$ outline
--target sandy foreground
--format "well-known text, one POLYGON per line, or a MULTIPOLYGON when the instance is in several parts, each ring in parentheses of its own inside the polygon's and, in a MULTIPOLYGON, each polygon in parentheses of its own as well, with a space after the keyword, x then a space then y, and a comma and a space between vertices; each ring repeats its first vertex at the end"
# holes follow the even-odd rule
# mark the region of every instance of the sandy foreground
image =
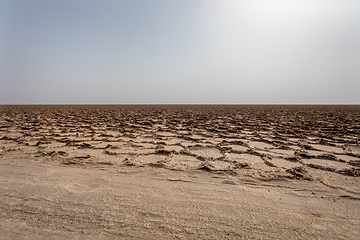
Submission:
POLYGON ((0 239, 208 239, 360 239, 360 106, 134 106, 115 106, 0 106, 0 239))

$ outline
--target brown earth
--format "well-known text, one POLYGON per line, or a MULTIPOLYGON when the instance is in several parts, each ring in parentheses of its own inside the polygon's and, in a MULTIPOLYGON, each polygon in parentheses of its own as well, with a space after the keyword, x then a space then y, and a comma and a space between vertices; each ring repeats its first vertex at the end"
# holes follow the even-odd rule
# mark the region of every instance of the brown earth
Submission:
POLYGON ((360 106, 271 106, 193 105, 189 106, 151 105, 60 106, 0 106, 0 209, 0 239, 63 239, 68 238, 169 239, 326 239, 358 239, 360 235, 360 144, 360 106))

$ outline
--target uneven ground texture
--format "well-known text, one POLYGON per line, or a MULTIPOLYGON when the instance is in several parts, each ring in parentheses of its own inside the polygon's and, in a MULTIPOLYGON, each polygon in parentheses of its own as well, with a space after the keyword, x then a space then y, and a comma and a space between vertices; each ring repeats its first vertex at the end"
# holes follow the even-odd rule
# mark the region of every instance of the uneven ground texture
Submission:
POLYGON ((280 239, 358 239, 360 235, 360 106, 180 106, 134 106, 0 106, 0 239, 66 239, 100 238, 137 239, 280 239))

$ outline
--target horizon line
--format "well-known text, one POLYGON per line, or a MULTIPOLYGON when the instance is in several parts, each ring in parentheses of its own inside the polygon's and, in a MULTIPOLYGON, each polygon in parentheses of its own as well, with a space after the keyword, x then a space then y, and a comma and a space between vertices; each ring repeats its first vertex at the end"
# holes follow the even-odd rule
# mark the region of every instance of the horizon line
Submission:
POLYGON ((0 106, 11 106, 32 105, 68 105, 100 105, 331 105, 360 105, 360 103, 4 103, 6 104, 0 103, 0 106))

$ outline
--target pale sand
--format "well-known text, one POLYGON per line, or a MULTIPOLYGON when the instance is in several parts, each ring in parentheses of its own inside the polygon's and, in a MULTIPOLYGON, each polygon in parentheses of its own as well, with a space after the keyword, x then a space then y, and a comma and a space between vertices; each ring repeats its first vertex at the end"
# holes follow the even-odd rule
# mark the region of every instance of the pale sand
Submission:
POLYGON ((158 168, 108 167, 101 169, 92 167, 84 168, 68 167, 53 163, 23 159, 2 158, 0 172, 1 179, 0 224, 1 239, 167 239, 335 239, 355 239, 359 236, 360 217, 359 198, 352 198, 347 189, 327 187, 320 183, 308 181, 279 181, 265 182, 251 178, 230 176, 223 174, 210 174, 206 172, 181 172, 158 168))
POLYGON ((266 106, 65 106, 0 106, 0 239, 250 239, 360 239, 360 149, 359 145, 360 113, 359 106, 318 107, 266 106))

